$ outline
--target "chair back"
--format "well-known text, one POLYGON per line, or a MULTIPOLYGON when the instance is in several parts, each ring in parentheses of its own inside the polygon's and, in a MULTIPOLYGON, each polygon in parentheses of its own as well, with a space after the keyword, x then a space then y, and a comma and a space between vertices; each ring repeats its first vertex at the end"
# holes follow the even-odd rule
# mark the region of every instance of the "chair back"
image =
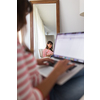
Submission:
POLYGON ((39 53, 41 58, 43 58, 43 49, 39 49, 39 53))

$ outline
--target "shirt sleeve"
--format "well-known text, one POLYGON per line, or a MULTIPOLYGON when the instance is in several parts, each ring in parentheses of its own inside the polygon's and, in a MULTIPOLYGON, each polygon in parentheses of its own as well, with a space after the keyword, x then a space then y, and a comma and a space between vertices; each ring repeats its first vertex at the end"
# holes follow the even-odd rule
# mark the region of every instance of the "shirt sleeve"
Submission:
MULTIPOLYGON (((31 76, 29 72, 29 69, 25 66, 27 66, 25 57, 24 57, 21 49, 20 48, 20 44, 17 49, 17 94, 18 100, 43 100, 43 98, 42 94, 38 89, 33 87, 31 80, 31 76)), ((33 74, 31 75, 34 75, 37 79, 37 75, 39 75, 38 71, 33 71, 33 74)))

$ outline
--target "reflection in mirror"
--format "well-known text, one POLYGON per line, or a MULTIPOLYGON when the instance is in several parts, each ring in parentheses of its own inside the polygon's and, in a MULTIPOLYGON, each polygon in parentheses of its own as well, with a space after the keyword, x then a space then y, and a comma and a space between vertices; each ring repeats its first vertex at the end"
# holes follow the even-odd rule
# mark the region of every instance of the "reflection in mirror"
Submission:
POLYGON ((56 3, 51 3, 53 4, 33 4, 33 25, 34 41, 34 54, 35 58, 39 58, 41 57, 40 54, 39 50, 42 50, 46 48, 46 45, 48 41, 52 41, 53 43, 53 47, 54 49, 54 45, 57 32, 57 27, 56 22, 57 24, 56 19, 56 3))

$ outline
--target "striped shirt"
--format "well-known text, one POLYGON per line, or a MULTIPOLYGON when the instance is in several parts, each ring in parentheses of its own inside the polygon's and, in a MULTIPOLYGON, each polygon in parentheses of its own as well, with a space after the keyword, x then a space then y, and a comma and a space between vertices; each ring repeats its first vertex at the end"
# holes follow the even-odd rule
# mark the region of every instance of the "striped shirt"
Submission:
POLYGON ((37 64, 36 60, 31 53, 25 52, 25 51, 24 47, 20 44, 18 40, 17 41, 17 100, 43 100, 43 97, 41 92, 36 88, 34 87, 37 86, 40 82, 41 84, 42 78, 37 70, 37 64))

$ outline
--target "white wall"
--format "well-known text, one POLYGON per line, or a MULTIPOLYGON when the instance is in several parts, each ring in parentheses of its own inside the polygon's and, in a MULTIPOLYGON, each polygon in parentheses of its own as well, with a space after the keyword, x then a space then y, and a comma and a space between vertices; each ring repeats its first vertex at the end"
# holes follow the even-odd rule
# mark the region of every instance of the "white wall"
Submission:
POLYGON ((57 33, 55 32, 48 32, 48 34, 46 33, 44 34, 49 35, 54 35, 54 41, 56 38, 57 33))
POLYGON ((27 23, 26 28, 27 26, 27 30, 25 36, 25 43, 30 50, 30 15, 29 13, 26 17, 27 23))
POLYGON ((80 14, 81 16, 83 12, 84 14, 84 0, 80 0, 80 14))
POLYGON ((84 31, 84 17, 81 17, 80 14, 80 1, 78 0, 60 0, 60 32, 75 32, 84 31))

